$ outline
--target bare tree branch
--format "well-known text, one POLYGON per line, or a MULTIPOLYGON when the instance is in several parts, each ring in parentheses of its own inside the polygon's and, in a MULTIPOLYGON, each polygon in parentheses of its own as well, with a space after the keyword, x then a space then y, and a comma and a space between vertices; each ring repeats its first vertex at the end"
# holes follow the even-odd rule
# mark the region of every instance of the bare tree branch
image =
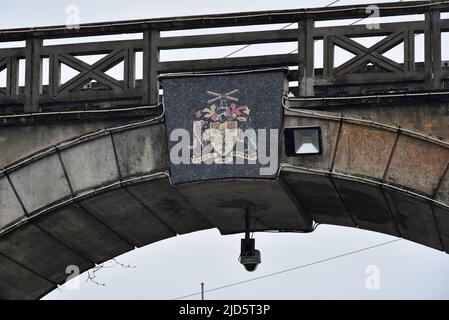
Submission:
POLYGON ((113 258, 113 259, 103 263, 97 265, 93 268, 90 270, 88 270, 87 275, 86 282, 91 282, 97 285, 102 286, 106 286, 106 284, 102 282, 100 282, 96 280, 97 276, 97 272, 98 272, 103 269, 108 268, 116 267, 118 266, 124 268, 137 268, 137 266, 133 266, 128 264, 124 264, 120 262, 115 258, 113 258), (107 264, 111 262, 113 262, 112 266, 107 264))

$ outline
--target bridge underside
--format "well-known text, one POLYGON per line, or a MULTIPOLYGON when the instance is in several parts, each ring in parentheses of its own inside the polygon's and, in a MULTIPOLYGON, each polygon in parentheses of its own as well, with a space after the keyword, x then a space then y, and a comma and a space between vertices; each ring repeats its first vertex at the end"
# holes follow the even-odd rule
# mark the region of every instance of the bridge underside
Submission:
MULTIPOLYGON (((244 232, 244 207, 251 205, 255 231, 274 230, 312 232, 314 222, 360 228, 397 236, 449 253, 449 143, 442 138, 449 139, 449 63, 442 60, 443 34, 449 32, 449 20, 441 15, 449 10, 446 2, 408 1, 376 4, 384 17, 406 16, 411 21, 383 22, 375 29, 362 24, 346 25, 345 19, 366 19, 366 5, 256 12, 202 16, 176 17, 90 24, 71 29, 63 26, 0 31, 0 41, 24 41, 23 47, 0 48, 0 73, 7 75, 0 92, 0 299, 37 299, 67 280, 67 266, 75 265, 82 271, 132 249, 181 234, 217 227, 222 234, 244 232), (219 179, 172 185, 161 91, 167 104, 169 92, 159 76, 243 71, 247 74, 275 68, 289 68, 285 85, 278 93, 286 99, 282 127, 319 126, 322 134, 322 155, 287 158, 281 136, 279 170, 274 179, 219 179), (297 42, 296 50, 283 54, 231 56, 224 58, 160 60, 163 51, 219 47, 281 44, 297 42), (125 35, 121 40, 84 42, 84 36, 125 35), (355 56, 336 66, 337 47, 355 56), (61 76, 63 64, 79 73, 63 83, 61 76), (78 36, 81 43, 52 44, 45 41, 78 36), (242 31, 241 26, 273 25, 270 30, 242 31), (201 30, 206 32, 167 36, 164 31, 201 30), (386 53, 399 48, 403 58, 392 60, 386 53), (208 28, 231 27, 229 32, 211 34, 208 28), (21 62, 25 62, 24 86, 19 80, 21 62), (82 57, 104 55, 92 65, 82 57), (122 70, 122 77, 109 76, 116 67, 122 70), (425 50, 422 63, 415 55, 423 46, 425 50), (322 68, 315 68, 316 55, 322 56, 322 68), (372 43, 368 48, 360 38, 371 38, 372 43), (141 35, 135 39, 126 38, 129 33, 141 35), (141 66, 136 62, 139 54, 142 58, 141 66), (337 25, 319 23, 338 21, 337 25), (289 28, 276 25, 288 23, 289 28)), ((273 98, 274 89, 262 90, 252 81, 251 86, 273 98)), ((274 120, 273 109, 267 110, 267 119, 274 120)), ((263 98, 256 105, 272 106, 263 98)), ((281 127, 280 114, 275 128, 281 127)), ((259 128, 272 128, 265 123, 259 128)), ((281 107, 280 100, 272 104, 281 107)))
POLYGON ((358 119, 287 109, 283 126, 319 125, 323 135, 323 155, 307 157, 285 157, 282 149, 279 176, 273 180, 265 179, 213 180, 172 186, 169 179, 168 163, 164 123, 147 121, 109 129, 60 143, 6 167, 0 177, 0 278, 0 297, 7 299, 19 298, 36 299, 66 281, 66 266, 75 265, 82 271, 132 249, 177 235, 216 227, 223 234, 244 232, 244 204, 254 206, 255 230, 311 231, 313 222, 355 227, 398 236, 443 251, 449 250, 449 176, 448 171, 449 149, 446 143, 414 132, 358 119))

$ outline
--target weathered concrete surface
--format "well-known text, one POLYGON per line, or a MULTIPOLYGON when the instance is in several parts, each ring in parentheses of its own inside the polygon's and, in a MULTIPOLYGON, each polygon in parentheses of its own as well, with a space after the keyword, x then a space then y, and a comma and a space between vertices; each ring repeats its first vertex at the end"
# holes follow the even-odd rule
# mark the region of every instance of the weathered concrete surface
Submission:
POLYGON ((162 157, 160 156, 168 154, 167 148, 165 127, 162 125, 157 126, 144 126, 131 131, 119 131, 112 134, 117 155, 117 159, 120 172, 122 178, 135 176, 160 170, 163 168, 168 168, 168 157, 162 157))
POLYGON ((138 247, 160 240, 176 235, 176 233, 162 222, 150 211, 137 201, 126 191, 121 189, 117 189, 99 195, 81 202, 82 207, 99 220, 105 225, 133 245, 138 247))
POLYGON ((437 145, 426 143, 425 141, 401 135, 398 140, 396 148, 392 158, 391 163, 386 176, 386 180, 391 183, 401 185, 412 189, 421 191, 431 195, 435 192, 444 174, 449 162, 449 149, 437 145))
POLYGON ((314 157, 304 157, 299 161, 287 157, 283 158, 286 180, 306 210, 317 222, 347 225, 355 225, 360 228, 396 235, 441 250, 445 250, 443 236, 440 232, 438 222, 446 218, 448 207, 441 207, 439 214, 440 219, 436 219, 431 206, 433 194, 437 191, 436 198, 447 204, 447 170, 449 161, 448 144, 422 136, 408 133, 392 127, 384 127, 364 121, 346 120, 339 117, 329 117, 325 120, 319 117, 299 112, 289 112, 285 120, 286 126, 314 124, 320 123, 323 131, 323 161, 312 164, 314 157), (335 141, 326 138, 335 132, 335 128, 326 122, 340 125, 340 131, 335 141), (407 194, 408 189, 417 195, 407 194), (330 155, 324 148, 331 150, 330 155), (344 213, 350 215, 349 220, 344 213), (314 177, 303 178, 308 175, 314 177))
POLYGON ((123 240, 115 233, 89 214, 79 206, 75 205, 69 205, 50 214, 45 215, 36 222, 39 227, 75 250, 91 261, 98 263, 112 258, 135 248, 123 240))
POLYGON ((439 230, 443 244, 443 248, 444 247, 446 252, 449 252, 449 213, 445 210, 439 206, 435 205, 431 208, 433 208, 435 216, 439 229, 439 230))
POLYGON ((295 230, 310 231, 313 221, 361 228, 402 237, 441 250, 448 250, 448 232, 447 223, 449 215, 447 171, 449 145, 441 142, 388 127, 330 117, 288 112, 284 120, 284 126, 320 125, 323 132, 323 155, 300 158, 281 156, 281 170, 278 179, 234 179, 171 185, 167 176, 168 158, 163 123, 136 124, 121 130, 106 131, 66 144, 5 171, 0 178, 0 222, 0 261, 5 261, 1 268, 0 278, 9 277, 7 281, 0 281, 0 298, 37 298, 67 278, 67 265, 77 265, 82 272, 92 266, 134 248, 180 234, 216 227, 224 234, 242 232, 244 228, 244 206, 253 206, 255 230, 295 230), (26 214, 22 209, 19 199, 23 202, 26 214), (436 202, 431 199, 436 191, 436 202))
POLYGON ((9 182, 5 175, 0 178, 0 226, 6 226, 24 216, 25 213, 9 182))
POLYGON ((0 239, 0 254, 4 255, 33 271, 49 281, 60 284, 65 282, 67 277, 66 270, 67 266, 72 265, 78 266, 82 270, 92 267, 92 263, 62 243, 57 239, 43 232, 37 227, 31 223, 23 226, 11 233, 7 234, 0 239))
MULTIPOLYGON (((334 68, 332 58, 334 44, 351 49, 350 36, 365 30, 363 26, 338 26, 339 44, 327 36, 332 29, 314 28, 312 21, 347 18, 349 12, 360 18, 365 15, 364 8, 342 7, 332 13, 326 8, 305 11, 253 12, 242 17, 225 15, 176 19, 93 24, 73 31, 58 27, 2 32, 2 40, 27 40, 27 47, 3 51, 2 68, 7 67, 6 88, 1 89, 2 114, 55 110, 54 114, 3 117, 0 132, 0 168, 9 167, 0 176, 0 298, 37 298, 65 279, 67 265, 76 265, 82 271, 99 262, 138 246, 183 233, 217 226, 222 233, 243 232, 243 206, 253 205, 256 229, 310 230, 312 221, 357 227, 396 235, 441 250, 448 250, 449 201, 448 144, 412 134, 360 121, 361 118, 397 124, 403 128, 449 138, 447 97, 440 94, 420 96, 360 97, 348 101, 348 95, 393 92, 448 89, 448 71, 441 63, 440 44, 439 12, 449 11, 445 5, 417 7, 413 4, 380 4, 384 16, 425 13, 425 21, 416 24, 397 25, 400 32, 371 48, 362 48, 367 54, 356 57, 339 68, 334 68), (254 66, 254 68, 298 65, 300 70, 291 73, 290 80, 298 81, 300 96, 324 93, 330 99, 312 102, 317 108, 356 118, 355 122, 318 115, 310 116, 287 114, 284 125, 320 125, 323 132, 323 155, 288 159, 282 149, 282 166, 274 180, 235 180, 236 174, 229 173, 227 182, 218 180, 174 187, 169 183, 165 128, 161 125, 137 126, 86 138, 58 151, 54 150, 13 167, 8 166, 20 159, 65 140, 119 123, 126 120, 81 122, 81 113, 71 113, 71 122, 61 122, 60 110, 88 110, 95 106, 108 108, 103 116, 107 116, 111 106, 158 103, 159 82, 155 80, 158 72, 205 71, 254 66), (300 39, 300 46, 307 42, 313 50, 311 34, 326 39, 324 69, 313 69, 313 51, 300 49, 298 55, 289 54, 266 57, 188 61, 157 61, 159 49, 179 49, 196 45, 212 46, 300 39), (85 73, 80 73, 69 86, 59 86, 56 80, 42 87, 41 57, 50 55, 57 59, 64 52, 74 57, 74 65, 83 66, 76 61, 76 53, 104 51, 106 47, 113 51, 103 62, 111 65, 120 59, 125 64, 124 81, 100 81, 89 90, 77 90, 85 73), (225 34, 214 37, 167 38, 154 41, 160 30, 170 30, 261 23, 295 22, 309 18, 311 23, 300 24, 299 29, 249 34, 225 34), (139 41, 105 44, 42 46, 40 39, 100 34, 106 32, 147 32, 149 26, 153 31, 139 41), (364 63, 403 40, 406 53, 402 65, 389 60, 368 67, 364 63), (139 86, 135 86, 134 60, 122 53, 143 49, 145 57, 151 57, 139 86), (425 28, 426 56, 424 63, 416 63, 413 53, 413 41, 406 40, 425 28), (25 55, 27 60, 26 76, 26 87, 18 88, 13 65, 25 55)), ((242 90, 256 90, 256 99, 262 103, 273 99, 279 109, 266 111, 266 121, 280 120, 281 91, 266 90, 257 79, 250 85, 242 84, 242 90)), ((182 97, 191 90, 181 90, 177 107, 192 96, 182 97)), ((205 168, 214 179, 223 167, 205 168)), ((58 79, 60 69, 50 67, 50 79, 58 79)), ((105 70, 93 65, 91 71, 101 78, 105 70)), ((204 79, 207 89, 188 83, 193 89, 210 90, 208 80, 204 79)), ((180 170, 190 183, 193 172, 180 170)), ((176 114, 176 121, 191 120, 176 114)), ((384 29, 369 34, 385 35, 384 29)))
POLYGON ((114 119, 116 120, 77 121, 65 121, 53 123, 47 123, 26 125, 14 126, 4 126, 0 127, 0 148, 2 155, 0 158, 0 168, 16 161, 28 155, 63 141, 73 138, 101 129, 129 122, 129 120, 114 119))
POLYGON ((212 224, 218 228, 222 234, 238 233, 244 231, 245 215, 245 206, 250 207, 252 216, 257 219, 254 229, 261 230, 301 230, 306 231, 311 229, 312 224, 312 220, 303 210, 294 198, 290 196, 290 192, 283 189, 282 181, 262 180, 231 180, 227 181, 215 181, 198 183, 184 184, 177 187, 198 209, 212 224))
POLYGON ((445 174, 440 183, 436 191, 435 198, 437 200, 449 205, 449 168, 447 168, 445 174))
POLYGON ((414 241, 439 250, 445 250, 440 240, 440 234, 429 203, 420 199, 416 199, 412 197, 396 191, 389 190, 385 192, 396 219, 397 223, 402 236, 409 240, 414 241))
POLYGON ((94 185, 101 186, 111 182, 119 180, 119 174, 112 141, 110 134, 83 144, 78 144, 63 150, 60 153, 62 161, 72 188, 74 193, 78 193, 84 190, 88 190, 94 185))
POLYGON ((28 213, 32 212, 49 205, 59 200, 69 197, 71 193, 68 182, 65 177, 63 168, 56 153, 40 159, 11 173, 9 176, 14 187, 25 208, 28 213))
POLYGON ((344 123, 341 128, 339 140, 338 150, 335 155, 334 170, 343 173, 350 173, 363 176, 367 176, 378 179, 382 179, 389 160, 390 155, 392 151, 397 134, 393 132, 349 123, 344 123))
POLYGON ((445 100, 444 102, 418 103, 387 103, 383 104, 369 103, 361 105, 330 107, 326 105, 316 109, 333 112, 351 117, 367 119, 374 121, 399 125, 404 128, 419 132, 423 132, 429 134, 449 140, 449 127, 447 124, 449 121, 449 103, 445 100))
POLYGON ((55 285, 42 277, 14 262, 10 259, 0 255, 0 272, 1 276, 0 287, 0 295, 2 299, 7 299, 11 300, 16 299, 38 299, 44 293, 54 289, 55 285))
POLYGON ((400 234, 389 208, 382 190, 379 186, 367 183, 356 182, 344 179, 335 179, 335 184, 340 194, 349 214, 352 216, 357 226, 363 229, 400 236, 400 234))
POLYGON ((204 229, 212 228, 215 226, 208 220, 207 220, 185 196, 173 187, 167 179, 159 179, 134 185, 127 188, 130 193, 151 211, 158 214, 159 219, 171 227, 177 234, 183 234, 204 229))
POLYGON ((317 174, 312 174, 295 170, 293 171, 283 171, 282 175, 286 180, 292 192, 300 202, 307 213, 312 217, 314 221, 322 223, 354 227, 355 225, 336 191, 332 180, 327 175, 317 174))

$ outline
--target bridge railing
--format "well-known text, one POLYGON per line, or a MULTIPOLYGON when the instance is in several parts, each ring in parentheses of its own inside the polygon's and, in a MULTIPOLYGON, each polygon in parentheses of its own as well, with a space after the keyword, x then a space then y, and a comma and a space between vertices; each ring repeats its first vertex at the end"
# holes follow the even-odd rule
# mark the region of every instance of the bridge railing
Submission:
POLYGON ((158 75, 163 73, 250 69, 273 67, 290 67, 289 80, 298 83, 291 86, 290 91, 297 96, 325 96, 366 93, 376 91, 415 90, 437 90, 449 87, 449 66, 444 64, 441 58, 441 33, 449 31, 449 19, 441 19, 440 13, 449 11, 449 2, 414 1, 403 3, 384 3, 376 5, 381 17, 409 15, 425 15, 421 21, 381 23, 378 28, 369 28, 364 24, 321 27, 316 24, 322 21, 367 18, 372 13, 367 10, 368 5, 227 14, 86 24, 75 30, 64 26, 23 29, 0 30, 0 42, 15 41, 25 41, 25 47, 0 49, 0 71, 6 71, 6 82, 0 89, 0 114, 15 114, 54 111, 124 108, 142 105, 155 105, 161 100, 158 75), (160 56, 161 50, 228 46, 286 42, 297 42, 297 51, 283 54, 176 61, 161 61, 160 56), (164 37, 160 32, 169 31, 275 24, 280 23, 298 24, 296 29, 289 29, 164 37), (92 36, 125 34, 140 33, 141 39, 67 44, 44 45, 44 40, 92 36), (415 61, 415 37, 418 33, 424 35, 425 54, 423 63, 415 61), (385 51, 403 43, 404 62, 397 62, 384 56, 385 51), (349 51, 355 56, 340 66, 334 65, 336 47, 349 51), (323 41, 323 68, 317 68, 315 62, 315 41, 323 41), (77 70, 78 74, 61 84, 61 64, 77 70), (380 37, 386 38, 367 48, 353 39, 360 37, 380 37), (123 63, 123 79, 119 80, 107 74, 108 69, 123 63), (141 66, 142 80, 136 79, 136 55, 140 51, 144 61, 141 66), (79 56, 103 54, 103 58, 92 64, 84 62, 79 56), (25 60, 25 85, 19 85, 19 60, 25 60), (48 84, 43 85, 43 73, 48 74, 48 84), (48 61, 44 68, 44 58, 48 61))

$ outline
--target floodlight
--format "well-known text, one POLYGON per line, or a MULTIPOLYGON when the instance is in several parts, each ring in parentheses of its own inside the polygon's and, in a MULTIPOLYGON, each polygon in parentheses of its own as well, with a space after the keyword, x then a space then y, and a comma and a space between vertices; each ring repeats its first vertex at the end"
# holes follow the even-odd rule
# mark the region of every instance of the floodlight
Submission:
POLYGON ((321 132, 320 127, 291 127, 284 129, 285 147, 287 156, 319 155, 322 153, 321 132))

